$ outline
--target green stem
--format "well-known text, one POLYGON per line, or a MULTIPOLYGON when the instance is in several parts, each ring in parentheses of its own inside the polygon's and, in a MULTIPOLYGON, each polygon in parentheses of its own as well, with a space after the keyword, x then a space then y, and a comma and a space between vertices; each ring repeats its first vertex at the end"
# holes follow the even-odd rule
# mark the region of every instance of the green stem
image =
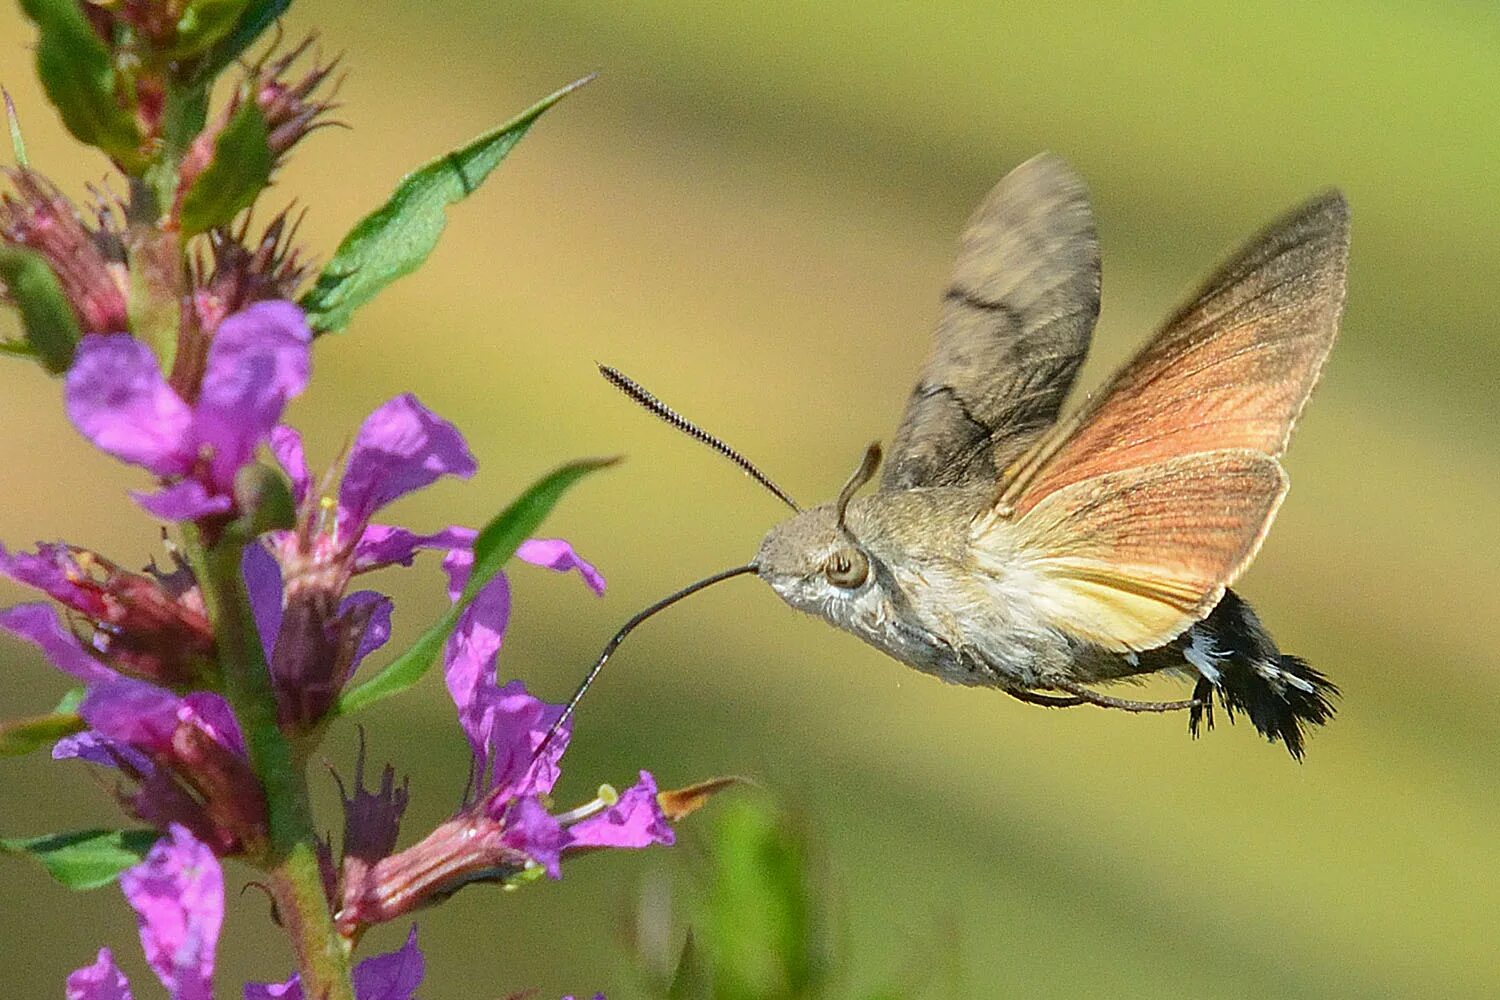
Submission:
POLYGON ((304 762, 278 726, 274 692, 244 585, 241 568, 242 541, 233 529, 208 547, 193 529, 188 530, 188 546, 214 630, 226 694, 244 731, 251 764, 263 784, 268 806, 270 849, 261 863, 270 878, 280 917, 291 936, 298 958, 304 995, 325 1000, 354 1000, 346 942, 336 931, 325 894, 315 848, 316 834, 312 821, 304 762))

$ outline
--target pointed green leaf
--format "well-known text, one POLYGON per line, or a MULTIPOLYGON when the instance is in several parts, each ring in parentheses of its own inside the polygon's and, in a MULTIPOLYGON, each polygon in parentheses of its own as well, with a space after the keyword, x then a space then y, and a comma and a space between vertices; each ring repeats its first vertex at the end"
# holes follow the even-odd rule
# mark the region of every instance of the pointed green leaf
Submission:
POLYGON ((85 725, 82 719, 74 712, 56 712, 45 715, 18 719, 0 723, 0 756, 21 756, 42 749, 49 748, 60 738, 83 730, 85 725))
POLYGON ((24 341, 0 341, 0 355, 31 360, 37 360, 37 353, 31 345, 24 341))
POLYGON ((142 139, 132 112, 119 101, 120 81, 110 52, 84 16, 79 0, 20 0, 24 13, 36 24, 40 34, 36 46, 36 68, 47 93, 69 131, 82 142, 102 149, 130 173, 138 172, 147 163, 141 152, 142 139))
POLYGON ((24 140, 14 102, 9 92, 0 87, 0 95, 3 99, 11 142, 13 155, 16 165, 24 169, 29 166, 24 140))
POLYGON ((312 288, 301 301, 311 327, 318 332, 333 332, 346 326, 353 312, 397 279, 415 270, 433 250, 446 223, 446 208, 473 193, 543 113, 592 77, 586 77, 548 96, 511 121, 480 136, 467 145, 432 162, 403 178, 387 203, 363 219, 346 236, 312 288))
POLYGON ((709 966, 708 957, 704 955, 691 930, 689 930, 666 994, 667 1000, 714 1000, 715 995, 712 971, 709 966))
POLYGON ((184 237, 195 235, 217 226, 226 224, 251 204, 268 183, 272 162, 266 121, 255 101, 247 96, 215 141, 213 158, 183 196, 179 213, 179 227, 184 237))
POLYGON ((408 649, 368 681, 347 691, 339 702, 339 713, 349 714, 407 689, 417 682, 435 662, 464 609, 483 586, 497 574, 524 540, 532 534, 568 489, 587 474, 614 463, 616 458, 577 461, 557 469, 535 484, 485 526, 476 537, 474 562, 469 579, 458 601, 408 649))
POLYGON ((20 313, 27 344, 46 368, 55 374, 66 372, 81 334, 77 318, 56 275, 41 256, 25 248, 0 245, 0 279, 20 313))
POLYGON ((0 852, 28 855, 40 861, 57 881, 70 888, 78 890, 92 889, 113 882, 121 872, 141 861, 160 835, 155 830, 87 830, 25 838, 0 838, 0 852))
POLYGON ((252 0, 239 16, 232 30, 217 43, 198 65, 193 75, 193 82, 200 84, 208 83, 245 50, 289 8, 291 0, 252 0))
POLYGON ((180 58, 185 58, 203 51, 218 42, 233 30, 244 13, 249 0, 193 0, 183 11, 176 26, 176 39, 170 54, 180 58))

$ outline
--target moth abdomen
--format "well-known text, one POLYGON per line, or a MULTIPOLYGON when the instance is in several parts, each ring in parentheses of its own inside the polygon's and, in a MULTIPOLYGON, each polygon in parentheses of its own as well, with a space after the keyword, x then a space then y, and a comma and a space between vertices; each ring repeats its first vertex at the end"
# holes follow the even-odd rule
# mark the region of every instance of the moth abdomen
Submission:
POLYGON ((1294 758, 1302 759, 1307 726, 1326 724, 1336 712, 1331 700, 1340 693, 1334 683, 1300 657, 1282 654, 1248 603, 1229 590, 1207 618, 1193 626, 1175 645, 1200 677, 1193 696, 1201 704, 1190 711, 1189 729, 1195 737, 1204 725, 1212 729, 1214 697, 1221 703, 1232 722, 1237 712, 1244 712, 1256 729, 1271 742, 1282 742, 1294 758))

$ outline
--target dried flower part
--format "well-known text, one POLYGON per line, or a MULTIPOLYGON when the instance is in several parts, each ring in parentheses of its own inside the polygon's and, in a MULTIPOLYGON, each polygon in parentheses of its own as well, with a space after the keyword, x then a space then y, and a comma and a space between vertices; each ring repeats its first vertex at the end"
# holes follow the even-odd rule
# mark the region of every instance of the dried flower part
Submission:
POLYGON ((133 573, 88 550, 63 544, 42 544, 35 553, 10 553, 0 546, 0 573, 44 591, 73 611, 75 621, 87 625, 82 643, 120 672, 173 688, 189 688, 215 672, 214 636, 194 581, 184 572, 163 578, 133 573))
POLYGON ((311 47, 314 39, 310 36, 283 55, 254 68, 217 117, 194 139, 178 165, 177 199, 171 216, 174 220, 181 217, 184 200, 196 181, 213 163, 220 138, 248 101, 253 101, 264 123, 264 149, 270 154, 270 172, 274 173, 288 151, 307 134, 331 122, 327 117, 338 106, 333 100, 336 83, 325 96, 318 93, 337 66, 337 59, 321 64, 315 57, 313 67, 296 78, 291 78, 292 67, 311 47))
POLYGON ((353 939, 366 927, 392 920, 447 898, 466 885, 482 881, 500 881, 524 871, 533 860, 522 847, 508 842, 506 826, 473 812, 442 823, 418 843, 397 854, 382 858, 373 864, 345 864, 343 895, 336 921, 342 935, 353 939))
POLYGON ((749 779, 736 776, 727 776, 701 782, 682 788, 663 791, 657 794, 657 802, 666 818, 674 823, 699 810, 714 796, 734 786, 747 783, 749 779))
POLYGON ((340 596, 347 579, 336 564, 317 568, 307 576, 290 578, 283 586, 281 567, 265 549, 254 545, 243 555, 243 572, 277 697, 279 723, 289 731, 312 727, 325 717, 364 657, 383 645, 390 635, 391 600, 370 590, 340 596), (322 579, 331 574, 333 582, 322 579))
POLYGON ((225 318, 258 302, 273 300, 294 300, 310 269, 294 242, 302 214, 293 217, 288 209, 276 215, 252 244, 249 217, 232 230, 216 229, 207 233, 207 253, 200 249, 190 268, 191 299, 184 311, 184 325, 171 382, 180 392, 200 382, 213 334, 225 318))
POLYGON ((92 683, 77 711, 90 728, 59 741, 54 750, 55 759, 76 758, 117 770, 130 784, 117 789, 117 797, 127 811, 162 830, 179 824, 220 856, 261 856, 267 841, 267 809, 262 787, 250 768, 238 723, 223 697, 203 690, 182 697, 154 685, 124 677, 92 683))
POLYGON ((37 172, 24 168, 0 168, 14 190, 0 197, 0 242, 31 250, 41 256, 56 275, 83 331, 101 333, 128 329, 127 298, 128 281, 121 234, 114 208, 101 197, 95 212, 96 228, 86 224, 73 204, 37 172))
POLYGON ((343 783, 338 781, 345 817, 342 851, 346 863, 353 858, 370 865, 394 851, 399 831, 400 822, 409 801, 409 779, 404 779, 399 789, 395 784, 395 768, 387 763, 382 769, 379 790, 373 792, 365 788, 366 747, 363 729, 360 729, 360 743, 356 760, 352 795, 347 792, 343 783))

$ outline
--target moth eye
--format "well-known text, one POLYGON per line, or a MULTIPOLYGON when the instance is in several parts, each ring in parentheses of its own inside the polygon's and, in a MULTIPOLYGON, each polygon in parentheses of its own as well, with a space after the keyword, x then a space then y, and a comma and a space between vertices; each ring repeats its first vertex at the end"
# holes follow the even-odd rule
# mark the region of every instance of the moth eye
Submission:
POLYGON ((825 564, 824 571, 829 582, 842 589, 854 589, 863 585, 869 576, 869 562, 863 552, 857 549, 851 548, 835 552, 825 564))

